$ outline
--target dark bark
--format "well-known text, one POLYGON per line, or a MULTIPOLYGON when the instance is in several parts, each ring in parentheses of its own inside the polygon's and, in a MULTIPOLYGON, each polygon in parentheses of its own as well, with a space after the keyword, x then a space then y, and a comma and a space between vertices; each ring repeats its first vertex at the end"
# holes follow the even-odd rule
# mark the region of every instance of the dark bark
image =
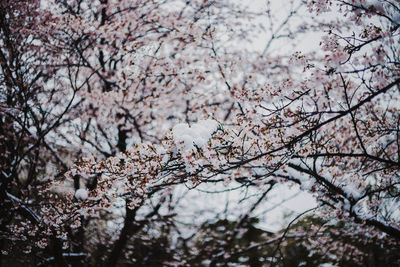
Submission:
POLYGON ((137 209, 132 210, 127 205, 126 207, 126 213, 124 225, 119 236, 119 238, 114 244, 114 246, 108 259, 105 266, 110 267, 116 266, 122 252, 128 240, 131 235, 133 228, 133 224, 135 217, 137 209))

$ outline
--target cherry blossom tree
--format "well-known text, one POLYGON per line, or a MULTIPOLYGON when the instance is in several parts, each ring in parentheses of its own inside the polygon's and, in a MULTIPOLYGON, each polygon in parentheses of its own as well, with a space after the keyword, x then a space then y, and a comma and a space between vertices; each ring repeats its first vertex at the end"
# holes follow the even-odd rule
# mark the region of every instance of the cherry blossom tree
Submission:
POLYGON ((291 257, 290 250, 304 256, 309 264, 364 264, 371 256, 382 263, 384 255, 396 262, 400 238, 399 201, 400 123, 399 110, 400 4, 394 0, 348 0, 286 1, 284 10, 268 1, 261 11, 234 1, 195 0, 191 1, 35 0, 25 1, 1 1, 0 8, 0 109, 1 170, 0 177, 0 227, 2 256, 0 263, 45 266, 195 265, 204 264, 211 266, 240 263, 286 266, 291 258, 298 265, 301 257, 291 257), (292 218, 284 229, 274 233, 257 228, 257 210, 267 204, 269 195, 279 186, 297 187, 315 196, 316 206, 292 218), (214 212, 211 218, 194 218, 196 222, 190 225, 181 222, 191 200, 186 194, 203 186, 220 186, 225 190, 245 190, 252 195, 241 200, 246 205, 235 214, 225 209, 225 220, 214 212), (298 49, 298 45, 314 34, 318 35, 312 50, 298 49), (258 36, 265 36, 265 45, 260 51, 251 47, 258 36), (366 249, 367 245, 383 249, 379 256, 366 249), (293 242, 301 243, 301 249, 294 249, 293 242), (321 256, 307 259, 307 253, 321 256), (349 251, 355 256, 348 260, 349 251))

